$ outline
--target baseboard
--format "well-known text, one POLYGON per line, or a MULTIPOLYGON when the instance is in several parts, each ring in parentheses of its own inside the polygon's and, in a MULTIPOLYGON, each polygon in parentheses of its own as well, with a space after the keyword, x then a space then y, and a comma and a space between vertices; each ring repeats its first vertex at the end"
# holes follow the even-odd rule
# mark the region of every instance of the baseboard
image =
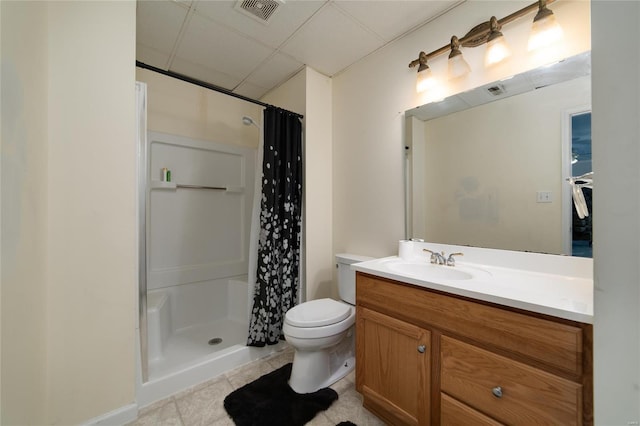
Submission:
POLYGON ((82 423, 83 426, 117 426, 129 423, 137 419, 138 411, 138 405, 134 403, 119 408, 110 412, 94 418, 82 423))

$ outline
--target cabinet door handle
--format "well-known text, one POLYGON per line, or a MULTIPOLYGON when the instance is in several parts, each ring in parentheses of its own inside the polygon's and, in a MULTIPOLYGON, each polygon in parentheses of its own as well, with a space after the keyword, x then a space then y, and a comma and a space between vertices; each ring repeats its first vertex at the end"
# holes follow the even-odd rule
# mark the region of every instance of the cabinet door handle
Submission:
POLYGON ((425 353, 426 347, 425 345, 419 345, 417 349, 419 353, 425 353))
POLYGON ((494 387, 492 390, 493 395, 498 398, 501 398, 503 394, 502 389, 500 386, 496 386, 498 387, 494 387))

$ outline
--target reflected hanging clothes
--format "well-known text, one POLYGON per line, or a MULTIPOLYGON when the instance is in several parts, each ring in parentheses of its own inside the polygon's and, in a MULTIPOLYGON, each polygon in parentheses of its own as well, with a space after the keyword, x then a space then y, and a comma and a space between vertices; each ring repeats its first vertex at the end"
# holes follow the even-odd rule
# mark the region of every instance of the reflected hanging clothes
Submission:
POLYGON ((575 177, 571 177, 567 179, 571 187, 573 201, 579 218, 582 219, 589 216, 588 206, 583 193, 583 188, 593 189, 593 172, 590 172, 583 175, 575 177))

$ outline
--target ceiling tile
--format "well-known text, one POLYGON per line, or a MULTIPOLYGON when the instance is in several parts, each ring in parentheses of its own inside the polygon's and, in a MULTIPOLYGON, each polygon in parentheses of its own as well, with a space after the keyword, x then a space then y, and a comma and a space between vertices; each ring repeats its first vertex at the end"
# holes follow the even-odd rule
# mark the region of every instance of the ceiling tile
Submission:
POLYGON ((347 16, 332 5, 324 8, 306 24, 283 46, 281 50, 320 72, 331 76, 381 46, 384 42, 378 37, 347 16))
POLYGON ((198 15, 193 15, 176 52, 176 57, 228 75, 237 76, 242 79, 249 75, 257 66, 273 53, 273 49, 268 48, 220 25, 213 25, 210 20, 198 15))
POLYGON ((391 0, 369 1, 336 0, 335 5, 349 14, 385 40, 390 41, 403 34, 409 30, 446 11, 461 0, 391 0))
POLYGON ((175 43, 188 11, 188 7, 175 2, 142 1, 138 1, 136 15, 136 33, 137 42, 143 45, 164 53, 170 55, 174 47, 175 43))
POLYGON ((465 0, 285 0, 266 25, 235 10, 236 0, 137 0, 137 32, 136 59, 159 68, 172 70, 226 89, 241 91, 245 94, 259 97, 292 76, 305 64, 331 77, 394 39, 441 14, 465 0))
POLYGON ((238 86, 234 91, 234 93, 254 99, 259 99, 270 90, 267 88, 261 87, 248 82, 244 82, 238 86))
POLYGON ((247 79, 247 82, 263 87, 270 88, 276 86, 285 81, 301 69, 305 65, 285 55, 278 53, 276 53, 265 62, 258 67, 247 79))
POLYGON ((152 66, 166 70, 170 54, 165 52, 162 52, 144 45, 140 43, 136 43, 136 60, 152 66))
POLYGON ((232 76, 203 66, 178 57, 176 57, 173 62, 170 71, 176 72, 214 85, 229 90, 233 90, 243 79, 239 76, 232 76))
POLYGON ((259 22, 252 18, 245 15, 234 8, 236 0, 203 0, 195 4, 196 13, 207 17, 219 24, 234 28, 238 31, 267 45, 277 49, 284 41, 319 9, 327 0, 321 0, 293 1, 289 0, 279 7, 266 24, 259 22))

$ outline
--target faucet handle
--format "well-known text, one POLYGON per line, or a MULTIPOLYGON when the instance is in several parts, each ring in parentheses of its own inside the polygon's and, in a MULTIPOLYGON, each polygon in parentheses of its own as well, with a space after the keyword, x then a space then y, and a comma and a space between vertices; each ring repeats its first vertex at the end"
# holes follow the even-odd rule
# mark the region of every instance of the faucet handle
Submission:
POLYGON ((449 266, 455 266, 455 260, 454 256, 463 256, 463 253, 459 252, 457 253, 451 253, 448 257, 446 261, 446 265, 449 266))
POLYGON ((430 263, 434 264, 438 261, 437 260, 438 253, 431 250, 425 248, 425 249, 422 250, 425 252, 427 252, 431 254, 430 259, 430 263))

